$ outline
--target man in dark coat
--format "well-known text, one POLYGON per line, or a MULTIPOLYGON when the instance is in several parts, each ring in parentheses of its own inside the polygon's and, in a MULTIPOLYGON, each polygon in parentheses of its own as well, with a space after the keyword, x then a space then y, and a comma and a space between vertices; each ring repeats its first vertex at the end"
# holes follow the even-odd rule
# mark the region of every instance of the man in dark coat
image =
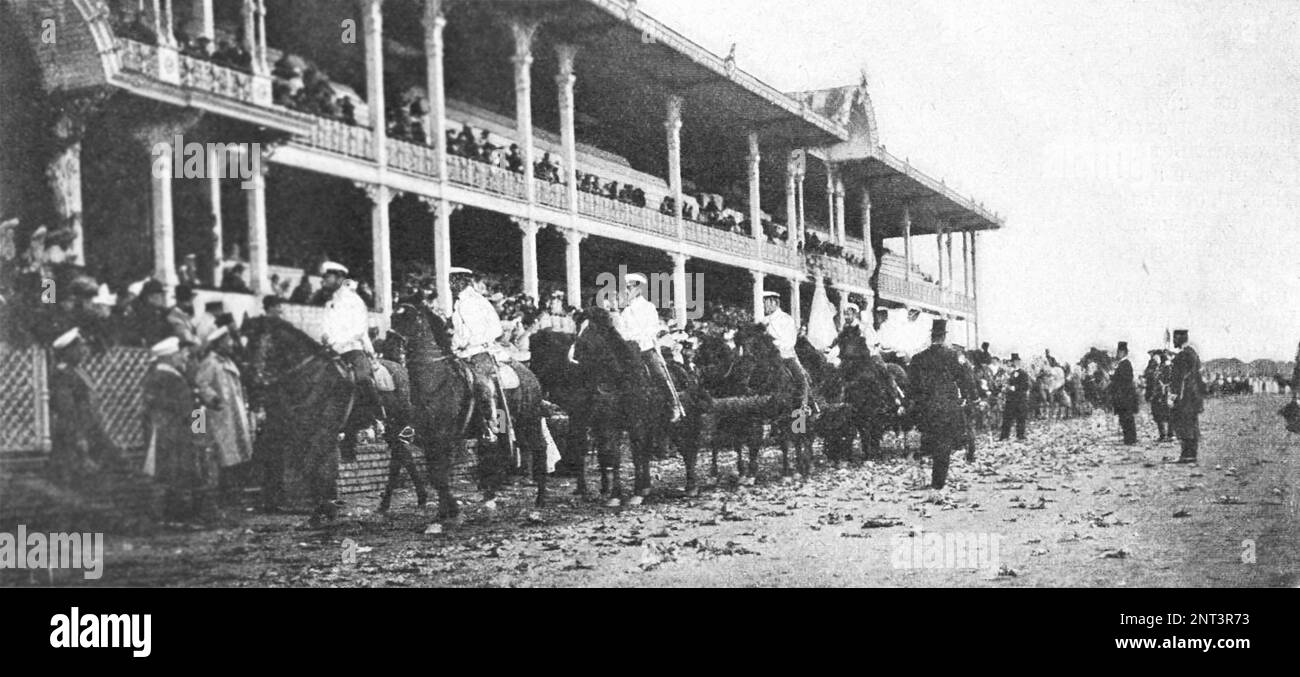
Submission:
POLYGON ((208 412, 204 411, 187 376, 187 358, 177 337, 170 337, 150 347, 155 359, 141 384, 148 442, 145 473, 152 475, 165 489, 164 515, 167 519, 178 520, 209 516, 214 508, 215 491, 219 477, 215 454, 211 451, 207 426, 208 412))
POLYGON ((1198 354, 1188 343, 1188 330, 1174 330, 1173 335, 1174 347, 1179 349, 1172 362, 1170 384, 1174 397, 1170 423, 1183 448, 1178 463, 1193 463, 1197 461, 1199 438, 1199 415, 1203 410, 1203 383, 1201 375, 1201 364, 1198 354))
POLYGON ((1005 402, 1000 440, 1008 440, 1013 422, 1014 421, 1018 439, 1024 440, 1026 436, 1026 419, 1028 407, 1028 398, 1032 385, 1029 375, 1022 367, 1020 356, 1013 352, 1009 361, 1012 372, 1009 380, 1005 388, 1005 402))
POLYGON ((88 353, 88 348, 78 329, 73 328, 53 341, 55 364, 50 374, 51 451, 50 468, 55 480, 67 486, 77 486, 93 480, 106 464, 120 459, 120 452, 110 438, 103 422, 100 405, 89 376, 81 365, 88 353))
POLYGON ((913 357, 908 369, 908 373, 912 397, 917 415, 917 428, 921 433, 920 454, 933 457, 933 467, 931 488, 937 491, 945 486, 952 451, 966 443, 965 402, 975 397, 975 387, 969 371, 961 365, 955 352, 945 345, 947 337, 946 320, 935 319, 931 331, 931 346, 913 357))
POLYGON ((1134 379, 1134 371, 1130 361, 1127 342, 1119 342, 1116 355, 1118 362, 1110 381, 1109 388, 1112 407, 1119 419, 1124 445, 1135 445, 1137 440, 1135 416, 1139 407, 1139 400, 1134 379))

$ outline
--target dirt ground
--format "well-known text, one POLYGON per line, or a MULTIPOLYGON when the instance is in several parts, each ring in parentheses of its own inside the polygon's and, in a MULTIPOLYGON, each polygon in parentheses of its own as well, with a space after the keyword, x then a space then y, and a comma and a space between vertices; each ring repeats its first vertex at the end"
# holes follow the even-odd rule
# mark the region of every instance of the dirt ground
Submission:
POLYGON ((1031 422, 1028 442, 997 442, 984 435, 974 465, 955 454, 950 484, 941 503, 925 503, 929 469, 899 458, 839 470, 822 464, 806 483, 779 480, 779 452, 769 448, 762 461, 767 478, 751 488, 735 486, 733 453, 722 454, 720 475, 696 498, 684 498, 679 460, 657 462, 656 493, 644 506, 614 510, 572 496, 573 480, 557 479, 551 506, 537 511, 531 505, 532 487, 519 486, 506 493, 496 511, 486 510, 468 484, 460 485, 467 518, 459 528, 427 536, 433 510, 416 508, 413 491, 402 490, 389 517, 374 513, 377 498, 353 500, 347 516, 330 529, 307 529, 302 516, 233 511, 216 529, 173 525, 152 536, 108 536, 103 585, 160 586, 1038 586, 1295 586, 1300 583, 1300 504, 1296 454, 1300 439, 1288 436, 1276 412, 1286 398, 1265 395, 1211 400, 1204 416, 1200 464, 1176 465, 1177 443, 1155 444, 1155 427, 1143 413, 1138 447, 1123 447, 1115 420, 1101 416, 1057 422, 1031 422), (998 546, 959 551, 965 538, 998 546))

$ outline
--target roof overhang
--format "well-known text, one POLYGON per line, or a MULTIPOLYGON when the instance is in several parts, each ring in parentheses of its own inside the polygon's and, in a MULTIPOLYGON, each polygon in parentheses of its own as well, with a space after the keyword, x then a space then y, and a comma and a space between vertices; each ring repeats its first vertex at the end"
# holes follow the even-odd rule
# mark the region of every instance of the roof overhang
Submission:
MULTIPOLYGON (((914 167, 906 160, 898 158, 879 146, 866 149, 849 144, 830 149, 829 156, 839 169, 846 182, 865 184, 869 191, 874 211, 878 210, 899 216, 906 209, 911 217, 913 233, 935 233, 941 229, 952 231, 978 231, 1002 229, 1006 221, 973 199, 960 195, 941 180, 937 180, 914 167)), ((881 224, 887 236, 898 236, 897 219, 891 219, 891 223, 881 224)))

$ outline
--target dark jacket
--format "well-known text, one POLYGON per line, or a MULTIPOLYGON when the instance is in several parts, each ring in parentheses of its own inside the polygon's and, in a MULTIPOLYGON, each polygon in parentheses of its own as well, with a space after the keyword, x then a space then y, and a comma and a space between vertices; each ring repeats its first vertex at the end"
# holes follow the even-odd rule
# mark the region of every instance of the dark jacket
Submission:
POLYGON ((1032 387, 1032 382, 1027 372, 1022 369, 1016 369, 1012 374, 1006 386, 1006 407, 1014 411, 1022 410, 1027 406, 1028 396, 1032 387))
POLYGON ((1130 360, 1126 358, 1120 361, 1110 380, 1109 391, 1112 407, 1116 413, 1136 413, 1139 408, 1139 400, 1134 379, 1134 371, 1130 360))
POLYGON ((1172 360, 1170 386, 1175 399, 1173 406, 1174 411, 1181 414, 1200 414, 1203 410, 1203 398, 1204 386, 1201 376, 1201 364, 1198 355, 1192 347, 1185 345, 1172 360))
POLYGON ((964 402, 977 396, 971 372, 961 364, 955 352, 945 346, 933 345, 912 358, 908 370, 910 393, 917 419, 917 428, 923 433, 947 435, 959 437, 965 434, 964 402))

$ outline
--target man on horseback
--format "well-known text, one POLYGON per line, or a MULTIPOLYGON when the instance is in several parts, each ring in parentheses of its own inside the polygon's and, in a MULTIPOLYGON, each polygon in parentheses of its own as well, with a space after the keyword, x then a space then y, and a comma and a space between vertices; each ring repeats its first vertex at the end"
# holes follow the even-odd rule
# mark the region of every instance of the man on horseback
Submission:
POLYGON ((766 316, 761 322, 766 328, 767 334, 772 337, 773 342, 786 366, 798 377, 801 384, 800 400, 805 408, 812 407, 812 413, 817 414, 818 406, 811 398, 811 382, 808 374, 798 359, 795 349, 798 338, 798 324, 793 317, 781 310, 779 303, 780 295, 776 292, 765 292, 763 297, 766 316))
POLYGON ((645 298, 648 281, 644 275, 633 273, 627 276, 625 281, 627 298, 626 306, 620 313, 618 327, 625 339, 635 342, 641 352, 643 361, 658 384, 669 393, 672 404, 671 423, 684 418, 685 412, 663 357, 658 348, 658 340, 660 333, 660 319, 655 305, 645 298))
POLYGON ((321 266, 322 290, 331 295, 325 305, 321 342, 340 355, 351 368, 358 395, 354 410, 345 427, 340 453, 344 460, 355 459, 356 433, 380 423, 384 415, 374 375, 374 349, 369 336, 368 312, 365 304, 348 283, 349 270, 338 262, 326 261, 321 266))
POLYGON ((449 270, 452 291, 456 299, 452 317, 453 327, 452 344, 457 356, 468 363, 473 377, 473 390, 478 404, 477 409, 482 441, 489 444, 496 443, 497 411, 496 385, 497 381, 497 364, 491 348, 502 334, 502 325, 497 311, 488 299, 476 288, 474 272, 466 268, 454 267, 449 270))

